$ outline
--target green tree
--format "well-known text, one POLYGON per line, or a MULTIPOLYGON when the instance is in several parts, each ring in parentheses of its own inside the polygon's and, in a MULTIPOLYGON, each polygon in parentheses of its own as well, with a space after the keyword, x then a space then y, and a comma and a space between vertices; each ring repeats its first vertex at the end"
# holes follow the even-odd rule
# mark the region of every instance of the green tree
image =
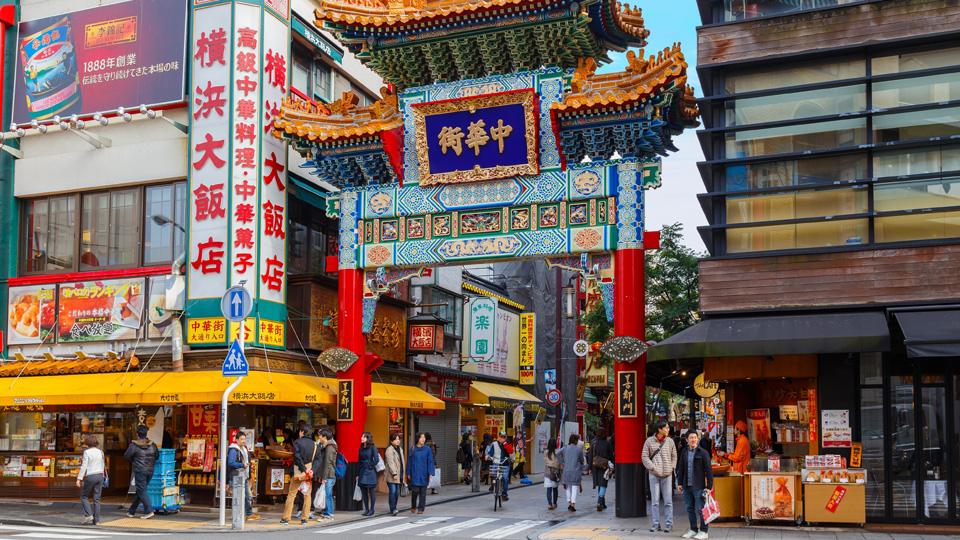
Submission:
POLYGON ((660 249, 646 251, 645 282, 647 311, 646 316, 646 339, 658 342, 695 324, 698 319, 697 313, 699 306, 698 281, 698 258, 707 256, 682 245, 682 224, 677 223, 662 227, 660 239, 660 249))

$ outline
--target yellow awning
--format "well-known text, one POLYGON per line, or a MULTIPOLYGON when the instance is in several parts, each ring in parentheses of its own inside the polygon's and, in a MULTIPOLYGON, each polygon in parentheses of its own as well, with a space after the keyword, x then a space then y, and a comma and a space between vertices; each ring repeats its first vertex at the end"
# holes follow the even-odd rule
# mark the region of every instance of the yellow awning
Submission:
POLYGON ((368 406, 406 408, 420 410, 445 410, 444 402, 417 387, 377 383, 371 383, 371 395, 367 396, 365 400, 368 406))
POLYGON ((517 402, 540 403, 539 399, 519 387, 486 382, 478 381, 472 381, 470 391, 470 402, 477 404, 489 404, 493 405, 496 400, 508 400, 511 402, 517 402))
MULTIPOLYGON (((231 402, 239 402, 283 404, 333 404, 335 400, 334 393, 336 388, 334 382, 326 382, 325 388, 323 380, 313 376, 252 371, 229 396, 231 402)), ((119 403, 136 404, 173 404, 180 403, 193 404, 220 403, 224 391, 235 379, 224 377, 217 371, 199 371, 200 372, 165 373, 157 380, 147 386, 135 384, 132 390, 119 395, 119 403)))
POLYGON ((124 378, 124 373, 102 373, 100 374, 79 374, 19 377, 8 377, 0 379, 0 406, 57 405, 92 404, 97 405, 116 404, 119 392, 128 387, 129 382, 134 378, 128 373, 125 386, 120 386, 124 378))

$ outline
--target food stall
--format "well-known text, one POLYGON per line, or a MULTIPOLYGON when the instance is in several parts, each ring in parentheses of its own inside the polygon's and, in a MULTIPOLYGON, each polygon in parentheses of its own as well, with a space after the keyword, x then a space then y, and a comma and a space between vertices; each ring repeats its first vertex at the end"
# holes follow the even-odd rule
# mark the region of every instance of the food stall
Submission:
POLYGON ((855 524, 862 527, 866 519, 866 489, 867 475, 865 469, 846 468, 846 461, 837 455, 806 456, 805 467, 802 471, 804 510, 803 516, 807 524, 834 523, 855 524))
POLYGON ((729 463, 725 465, 719 465, 715 463, 713 467, 714 475, 714 496, 720 508, 720 519, 740 519, 743 515, 743 475, 731 470, 729 463))

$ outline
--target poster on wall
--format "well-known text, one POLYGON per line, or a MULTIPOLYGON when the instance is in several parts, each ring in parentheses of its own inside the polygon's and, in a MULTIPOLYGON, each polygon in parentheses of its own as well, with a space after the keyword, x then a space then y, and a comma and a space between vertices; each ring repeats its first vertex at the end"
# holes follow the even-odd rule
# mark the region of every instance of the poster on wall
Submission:
POLYGON ((747 409, 747 415, 748 437, 751 446, 751 450, 756 453, 762 453, 772 450, 772 444, 770 420, 770 409, 747 409))
POLYGON ((489 434, 495 438, 499 432, 504 430, 506 425, 505 422, 505 414, 486 414, 484 420, 484 434, 489 434))
POLYGON ((795 493, 796 484, 794 476, 759 475, 751 478, 750 484, 751 488, 750 494, 752 501, 752 519, 765 520, 772 520, 777 519, 792 520, 795 516, 795 506, 794 502, 799 494, 795 493))
POLYGON ((21 126, 34 120, 43 121, 58 115, 66 119, 74 114, 82 116, 123 107, 135 108, 143 104, 150 106, 183 101, 185 84, 186 26, 187 2, 163 0, 132 0, 19 23, 13 121, 21 126))
POLYGON ((189 405, 187 409, 187 435, 214 435, 218 434, 219 422, 219 405, 212 404, 198 405, 189 405))
POLYGON ((550 368, 552 369, 544 369, 545 387, 545 394, 550 392, 552 390, 557 388, 558 383, 556 373, 556 369, 550 368))
POLYGON ((852 441, 852 431, 850 425, 849 410, 825 410, 821 411, 821 434, 823 447, 840 447, 847 448, 851 447, 852 441))
POLYGON ((11 345, 20 344, 38 344, 53 340, 56 318, 56 285, 49 284, 18 287, 9 288, 7 343, 11 345))
POLYGON ((60 285, 58 317, 59 339, 61 343, 136 339, 141 337, 142 320, 145 296, 145 280, 141 278, 81 282, 60 285))

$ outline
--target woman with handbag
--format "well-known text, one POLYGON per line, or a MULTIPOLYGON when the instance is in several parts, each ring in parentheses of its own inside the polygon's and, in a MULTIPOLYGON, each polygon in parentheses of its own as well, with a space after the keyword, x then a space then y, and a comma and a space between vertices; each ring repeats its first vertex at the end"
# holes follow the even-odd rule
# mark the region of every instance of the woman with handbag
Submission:
POLYGON ((605 495, 608 483, 605 473, 608 467, 608 464, 614 460, 614 449, 612 444, 607 440, 605 428, 599 427, 595 433, 596 440, 591 447, 592 459, 591 463, 592 467, 594 488, 598 489, 597 512, 601 511, 607 508, 605 501, 605 495))
POLYGON ((364 509, 363 516, 371 516, 375 513, 374 509, 376 496, 375 491, 377 484, 377 468, 380 458, 379 454, 373 442, 373 435, 369 432, 364 432, 361 441, 361 446, 358 457, 358 467, 357 483, 361 490, 364 509))
POLYGON ((389 491, 388 500, 390 514, 394 516, 399 514, 397 506, 401 488, 403 481, 404 467, 401 446, 401 434, 395 433, 390 435, 389 440, 389 444, 384 453, 385 459, 385 477, 389 491))
POLYGON ((544 475, 544 485, 546 489, 548 505, 548 510, 557 509, 558 493, 561 478, 560 461, 556 454, 556 439, 552 438, 548 441, 546 453, 545 451, 544 455, 545 474, 544 475))
POLYGON ((101 493, 105 479, 105 457, 103 452, 98 448, 99 442, 95 435, 87 435, 83 441, 87 448, 83 453, 81 467, 76 480, 77 487, 82 489, 80 497, 85 518, 82 524, 91 524, 96 525, 100 524, 101 493), (93 504, 92 509, 89 500, 89 495, 93 494, 93 504))

